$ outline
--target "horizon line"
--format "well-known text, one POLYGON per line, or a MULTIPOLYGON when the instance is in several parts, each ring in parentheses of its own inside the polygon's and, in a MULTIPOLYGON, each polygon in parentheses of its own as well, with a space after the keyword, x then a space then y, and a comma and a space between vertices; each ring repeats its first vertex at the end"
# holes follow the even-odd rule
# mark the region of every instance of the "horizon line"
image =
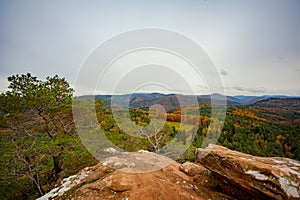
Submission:
POLYGON ((225 95, 221 93, 215 93, 197 94, 190 94, 176 93, 172 93, 154 92, 136 92, 132 93, 127 93, 109 94, 100 94, 102 93, 96 94, 86 94, 74 95, 74 97, 87 96, 95 96, 99 95, 108 96, 120 96, 125 95, 142 94, 156 94, 169 95, 173 95, 190 96, 204 96, 219 95, 233 97, 239 96, 252 97, 262 97, 266 96, 283 97, 291 97, 300 98, 300 95, 296 95, 280 94, 269 94, 251 95, 243 94, 225 95))

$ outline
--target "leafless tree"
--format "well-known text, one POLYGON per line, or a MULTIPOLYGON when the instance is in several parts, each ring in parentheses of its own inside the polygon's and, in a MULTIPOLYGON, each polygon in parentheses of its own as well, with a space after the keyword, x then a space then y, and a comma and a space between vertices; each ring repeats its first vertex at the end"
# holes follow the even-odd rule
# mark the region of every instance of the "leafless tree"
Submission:
POLYGON ((162 144, 161 144, 163 136, 162 133, 159 137, 160 129, 161 128, 157 127, 157 124, 153 122, 151 127, 153 132, 152 133, 146 133, 149 132, 144 127, 140 127, 139 130, 139 134, 146 138, 148 138, 147 139, 154 149, 156 153, 158 153, 162 144))

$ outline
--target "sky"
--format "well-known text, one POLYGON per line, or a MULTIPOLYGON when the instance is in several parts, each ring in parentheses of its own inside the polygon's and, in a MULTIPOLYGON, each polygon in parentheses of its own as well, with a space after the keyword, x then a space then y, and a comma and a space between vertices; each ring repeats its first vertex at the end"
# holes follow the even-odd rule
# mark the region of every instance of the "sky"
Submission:
MULTIPOLYGON (((135 79, 145 80, 149 77, 157 78, 156 83, 165 79, 169 83, 155 84, 144 84, 138 81, 134 84, 123 84, 121 88, 123 92, 141 89, 140 91, 178 92, 183 93, 187 92, 185 85, 192 87, 195 93, 206 93, 211 92, 206 83, 205 77, 193 80, 173 65, 179 65, 189 74, 191 67, 174 57, 170 59, 168 53, 163 52, 156 56, 157 52, 147 51, 148 56, 140 52, 129 55, 131 60, 125 58, 117 60, 112 70, 102 79, 98 79, 105 84, 95 86, 78 82, 76 77, 80 76, 82 67, 90 57, 91 53, 105 42, 118 34, 137 29, 152 27, 174 31, 188 37, 200 46, 210 59, 218 73, 223 84, 225 95, 255 95, 276 94, 300 96, 300 0, 294 0, 197 0, 156 0, 148 1, 136 0, 116 1, 42 0, 28 0, 24 1, 10 0, 0 0, 0 92, 5 91, 8 85, 7 77, 14 74, 20 74, 29 72, 42 79, 56 74, 67 79, 78 95, 93 93, 111 93, 115 85, 109 81, 117 78, 116 84, 135 79), (140 67, 130 70, 129 63, 142 57, 164 57, 160 60, 169 60, 169 63, 163 61, 168 67, 162 66, 157 61, 142 63, 140 67), (129 66, 128 70, 118 70, 118 66, 129 66)), ((89 77, 96 72, 92 69, 82 76, 88 83, 89 77)), ((97 74, 104 70, 104 66, 99 66, 97 74)))

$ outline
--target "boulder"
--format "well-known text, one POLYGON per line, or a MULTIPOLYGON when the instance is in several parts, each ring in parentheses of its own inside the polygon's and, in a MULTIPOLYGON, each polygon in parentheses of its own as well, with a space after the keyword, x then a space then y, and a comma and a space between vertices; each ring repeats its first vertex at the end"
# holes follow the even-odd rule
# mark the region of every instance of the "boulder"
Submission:
POLYGON ((300 162, 292 159, 275 157, 258 157, 231 150, 227 148, 217 145, 211 145, 205 149, 200 148, 196 149, 196 161, 201 164, 212 172, 214 176, 218 178, 221 191, 230 195, 238 199, 300 199, 300 162))

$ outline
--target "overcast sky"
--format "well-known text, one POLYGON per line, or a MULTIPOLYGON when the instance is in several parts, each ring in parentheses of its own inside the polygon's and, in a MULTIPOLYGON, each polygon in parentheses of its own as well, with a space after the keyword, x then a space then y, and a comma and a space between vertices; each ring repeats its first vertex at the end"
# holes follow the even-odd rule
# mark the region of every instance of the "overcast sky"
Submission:
MULTIPOLYGON (((6 77, 10 75, 30 72, 42 79, 56 74, 67 79, 74 86, 76 76, 81 66, 90 53, 103 42, 120 33, 131 30, 146 27, 154 27, 173 30, 187 36, 199 44, 210 58, 220 73, 227 95, 243 94, 248 95, 279 94, 292 95, 300 95, 300 0, 251 0, 247 1, 233 0, 222 1, 206 0, 197 0, 143 1, 139 0, 133 1, 110 1, 42 0, 28 0, 24 1, 0 0, 0 90, 5 92, 7 85, 6 77)), ((95 88, 78 87, 77 94, 87 94, 95 88)), ((174 90, 182 84, 176 82, 172 84, 174 90)), ((106 92, 103 88, 98 90, 106 92)))

